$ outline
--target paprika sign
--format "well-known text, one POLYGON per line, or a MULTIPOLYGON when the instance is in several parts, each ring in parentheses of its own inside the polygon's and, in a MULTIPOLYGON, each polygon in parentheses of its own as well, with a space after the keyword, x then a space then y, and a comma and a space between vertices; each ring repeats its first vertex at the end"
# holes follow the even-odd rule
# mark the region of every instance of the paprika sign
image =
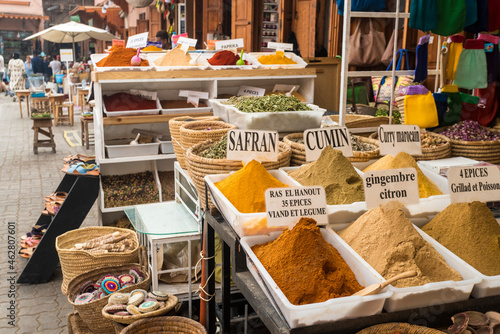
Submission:
POLYGON ((261 162, 264 161, 278 161, 278 147, 279 139, 277 131, 244 130, 229 130, 227 140, 227 160, 240 160, 246 162, 253 160, 261 162))
POLYGON ((265 195, 266 207, 267 223, 269 227, 274 226, 292 226, 302 217, 308 217, 316 220, 318 225, 328 225, 326 198, 324 188, 320 186, 310 186, 307 187, 270 188, 266 190, 265 195))
POLYGON ((479 201, 485 202, 494 201, 500 201, 500 171, 498 166, 478 166, 476 167, 452 167, 447 171, 448 182, 450 193, 450 198, 452 203, 479 201))
POLYGON ((342 152, 344 156, 349 157, 353 156, 353 154, 350 135, 346 127, 329 127, 327 128, 322 128, 306 130, 304 133, 303 138, 305 146, 306 160, 307 162, 316 161, 325 147, 330 146, 333 148, 342 152))
POLYGON ((240 48, 244 47, 244 41, 241 37, 240 39, 222 40, 218 41, 220 40, 215 41, 215 50, 227 50, 240 48))
POLYGON ((415 168, 404 168, 400 169, 396 169, 372 171, 364 172, 363 179, 366 205, 368 210, 391 201, 397 201, 405 205, 419 203, 419 194, 417 173, 415 168))
POLYGON ((420 133, 420 128, 415 125, 381 125, 378 130, 378 136, 380 148, 380 155, 392 155, 394 156, 401 152, 405 152, 412 155, 421 155, 422 151, 420 133))

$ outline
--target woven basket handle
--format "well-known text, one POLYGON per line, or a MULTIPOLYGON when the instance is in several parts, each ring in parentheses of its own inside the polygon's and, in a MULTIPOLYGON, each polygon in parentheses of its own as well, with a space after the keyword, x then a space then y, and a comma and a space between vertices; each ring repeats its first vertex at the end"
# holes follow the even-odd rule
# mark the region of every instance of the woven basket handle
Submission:
POLYGON ((140 246, 139 249, 139 255, 138 253, 139 258, 139 262, 141 269, 145 272, 149 271, 148 270, 148 261, 146 247, 144 246, 140 246))

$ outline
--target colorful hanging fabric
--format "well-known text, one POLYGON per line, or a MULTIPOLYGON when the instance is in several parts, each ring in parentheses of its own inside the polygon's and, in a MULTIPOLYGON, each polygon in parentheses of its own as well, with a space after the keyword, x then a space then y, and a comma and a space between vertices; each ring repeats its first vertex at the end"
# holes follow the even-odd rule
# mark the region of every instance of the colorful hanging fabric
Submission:
POLYGON ((477 9, 478 3, 477 5, 477 0, 465 0, 466 2, 466 11, 465 22, 465 26, 469 26, 477 22, 478 16, 477 9))
POLYGON ((410 14, 409 25, 411 28, 420 30, 426 32, 435 29, 437 25, 438 14, 437 13, 437 1, 433 0, 412 0, 410 6, 410 14))
POLYGON ((448 38, 448 57, 446 67, 446 78, 449 80, 454 80, 459 58, 463 50, 463 42, 466 37, 459 35, 453 35, 448 38))
POLYGON ((465 4, 465 0, 438 0, 437 3, 437 24, 435 29, 432 29, 432 32, 438 35, 444 36, 448 36, 456 34, 463 31, 465 24, 466 8, 465 4))
POLYGON ((479 34, 478 39, 484 40, 485 44, 485 50, 487 65, 487 76, 488 84, 498 81, 499 77, 500 57, 499 45, 499 41, 500 37, 488 34, 479 34))
POLYGON ((490 31, 491 32, 500 28, 500 0, 488 0, 488 10, 489 14, 488 31, 490 31))
POLYGON ((444 93, 433 93, 433 97, 436 105, 437 112, 439 124, 440 126, 443 124, 443 120, 446 113, 448 109, 448 96, 444 93))
POLYGON ((487 68, 486 55, 484 49, 484 40, 474 40, 470 39, 465 42, 464 49, 460 55, 458 64, 454 80, 454 84, 458 85, 458 87, 466 89, 485 88, 488 86, 487 77, 487 68))
POLYGON ((429 128, 438 126, 439 123, 436 106, 432 93, 428 89, 421 85, 413 85, 408 87, 404 101, 405 123, 411 125, 417 125, 422 128, 429 128))
POLYGON ((482 103, 478 104, 464 103, 462 109, 462 119, 469 119, 478 121, 481 125, 485 126, 489 126, 494 120, 497 115, 500 108, 500 90, 498 88, 496 83, 490 83, 486 89, 479 89, 475 90, 475 94, 482 103))
POLYGON ((462 110, 462 103, 478 103, 480 99, 471 95, 459 92, 457 85, 446 85, 442 88, 441 93, 447 94, 448 109, 443 118, 442 123, 440 123, 440 126, 447 126, 452 125, 459 122, 461 118, 462 110))
POLYGON ((482 31, 488 31, 488 23, 489 19, 488 6, 488 0, 476 0, 477 2, 477 19, 475 23, 466 26, 464 29, 467 32, 474 33, 478 33, 482 31))
POLYGON ((422 82, 427 79, 428 71, 428 47, 430 35, 426 35, 421 37, 417 46, 416 53, 416 62, 415 77, 414 82, 422 82))

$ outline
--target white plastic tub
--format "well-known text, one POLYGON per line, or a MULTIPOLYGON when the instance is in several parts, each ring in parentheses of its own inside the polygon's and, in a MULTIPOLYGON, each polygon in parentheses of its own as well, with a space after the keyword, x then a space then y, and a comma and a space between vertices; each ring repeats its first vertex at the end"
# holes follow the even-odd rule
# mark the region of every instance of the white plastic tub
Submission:
POLYGON ((157 139, 159 138, 156 139, 159 144, 160 149, 160 153, 165 154, 173 154, 174 152, 173 145, 170 137, 165 137, 161 139, 163 140, 157 139))
POLYGON ((224 102, 228 100, 229 99, 210 99, 209 102, 211 103, 213 111, 214 116, 218 116, 219 117, 225 122, 229 122, 229 119, 227 111, 226 105, 222 104, 222 102, 224 102))
MULTIPOLYGON (((208 69, 210 65, 206 59, 206 58, 199 57, 196 62, 196 65, 192 66, 158 66, 153 62, 162 57, 167 53, 164 52, 162 53, 149 53, 147 56, 149 63, 154 67, 156 71, 161 71, 184 70, 204 70, 208 69)), ((195 54, 190 54, 193 60, 198 56, 195 54)))
MULTIPOLYGON (((156 109, 139 110, 135 110, 113 111, 107 111, 105 104, 103 100, 103 111, 106 116, 111 117, 133 116, 138 115, 157 115, 160 113, 161 109, 161 105, 158 99, 156 99, 156 103, 157 107, 156 109)), ((116 92, 107 92, 102 95, 106 95, 106 96, 114 94, 116 92)))
POLYGON ((449 266, 457 271, 462 277, 463 281, 446 281, 430 283, 421 286, 402 288, 397 288, 391 285, 387 288, 393 293, 391 297, 386 300, 384 307, 386 311, 391 312, 443 304, 461 301, 468 299, 475 284, 478 284, 481 280, 471 268, 459 258, 444 247, 438 243, 424 232, 415 226, 417 232, 441 254, 449 266))
POLYGON ((250 64, 251 65, 212 65, 208 63, 208 59, 212 58, 215 54, 216 53, 205 53, 200 55, 199 59, 203 59, 207 61, 209 67, 207 68, 214 70, 236 70, 234 69, 242 70, 246 70, 255 69, 259 68, 260 64, 254 61, 256 60, 248 55, 249 54, 244 53, 243 56, 243 60, 247 60, 250 64))
POLYGON ((129 144, 132 139, 119 139, 115 140, 109 140, 105 141, 105 147, 107 152, 108 158, 131 157, 149 155, 157 155, 159 149, 160 143, 149 143, 145 144, 129 145, 129 144))
MULTIPOLYGON (((153 67, 150 62, 149 66, 127 66, 105 67, 101 67, 97 66, 97 62, 98 62, 109 55, 110 54, 93 54, 89 57, 91 57, 92 63, 96 72, 119 71, 150 71, 155 69, 153 67)), ((146 59, 146 55, 142 54, 140 54, 141 59, 146 59)))
POLYGON ((270 65, 261 64, 258 60, 261 56, 274 55, 274 52, 257 52, 248 54, 258 63, 260 68, 267 69, 297 69, 304 68, 308 65, 302 58, 291 52, 284 52, 285 56, 296 62, 298 64, 268 64, 270 65))
MULTIPOLYGON (((290 303, 251 249, 252 246, 274 240, 280 235, 279 231, 267 236, 244 237, 239 241, 248 256, 247 265, 254 278, 265 285, 264 291, 268 290, 276 304, 291 328, 303 327, 328 322, 373 315, 381 312, 385 301, 392 293, 386 287, 381 293, 370 296, 353 296, 330 299, 324 302, 298 306, 290 303)), ((321 232, 326 241, 336 248, 354 273, 359 283, 364 286, 382 282, 383 278, 356 253, 334 232, 328 228, 322 228, 321 232)))
MULTIPOLYGON (((225 179, 231 174, 216 174, 214 175, 209 175, 205 176, 205 180, 208 185, 210 194, 213 202, 226 221, 230 224, 237 234, 241 237, 247 236, 245 226, 261 219, 266 218, 266 212, 258 213, 240 213, 234 206, 222 193, 214 184, 225 179)), ((270 174, 281 182, 291 186, 297 186, 298 184, 292 179, 277 170, 268 170, 270 174)))
MULTIPOLYGON (((216 108, 225 108, 227 115, 225 121, 235 125, 240 129, 267 130, 272 130, 280 132, 295 132, 302 131, 313 128, 320 128, 322 116, 327 110, 312 104, 306 104, 313 109, 309 111, 293 111, 271 112, 264 112, 248 113, 240 111, 232 105, 225 105, 219 102, 220 100, 211 99, 214 110, 214 116, 216 108)), ((222 109, 218 109, 217 112, 219 117, 223 118, 224 116, 222 109)))
MULTIPOLYGON (((170 114, 190 114, 203 113, 207 113, 212 111, 212 105, 210 101, 204 100, 200 100, 208 106, 204 107, 199 107, 197 108, 193 106, 192 108, 166 108, 160 107, 162 108, 162 113, 163 115, 170 114)), ((159 98, 160 101, 163 100, 164 99, 159 98)), ((174 99, 170 99, 168 100, 172 100, 174 99)), ((161 106, 161 102, 160 102, 160 106, 161 106)))

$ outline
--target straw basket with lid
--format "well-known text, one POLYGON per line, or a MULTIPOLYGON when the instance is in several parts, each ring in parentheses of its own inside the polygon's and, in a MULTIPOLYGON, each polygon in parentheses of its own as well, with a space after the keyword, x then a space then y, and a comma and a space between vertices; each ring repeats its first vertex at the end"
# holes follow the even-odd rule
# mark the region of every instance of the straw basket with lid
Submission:
POLYGON ((422 326, 415 325, 411 325, 408 323, 386 323, 372 326, 364 329, 355 334, 392 334, 396 333, 403 334, 444 334, 444 332, 434 329, 422 326))
POLYGON ((75 304, 75 299, 80 293, 82 287, 85 283, 90 281, 94 282, 106 275, 111 274, 116 276, 124 274, 128 274, 131 269, 138 268, 144 276, 143 281, 127 287, 117 290, 121 293, 127 293, 137 289, 149 290, 151 282, 151 277, 148 272, 147 257, 145 247, 141 246, 140 251, 139 263, 129 263, 116 266, 108 266, 86 272, 72 279, 68 284, 67 293, 68 300, 78 313, 82 320, 93 333, 100 334, 108 334, 114 332, 113 322, 102 315, 102 310, 104 306, 108 304, 109 295, 105 297, 82 304, 75 304))
POLYGON ((56 242, 56 248, 59 258, 63 275, 63 281, 61 287, 63 294, 67 295, 68 283, 75 277, 81 274, 97 268, 133 263, 137 262, 138 258, 139 241, 135 232, 128 229, 109 227, 88 227, 70 231, 57 237, 56 242), (83 243, 95 238, 110 234, 116 232, 127 233, 136 245, 132 249, 120 252, 93 254, 85 250, 79 250, 71 249, 78 243, 83 243))
MULTIPOLYGON (((196 144, 210 139, 217 140, 219 139, 231 129, 236 129, 236 126, 222 121, 209 121, 205 120, 203 121, 187 122, 180 127, 180 141, 181 149, 184 150, 184 160, 186 157, 186 151, 192 146, 196 144)), ((185 161, 183 168, 187 170, 187 164, 185 161)))
MULTIPOLYGON (((284 142, 290 146, 292 151, 291 164, 293 166, 300 166, 307 163, 305 153, 305 145, 299 141, 304 138, 302 133, 294 133, 288 135, 284 137, 284 142)), ((379 146, 378 141, 371 139, 359 136, 355 136, 359 142, 364 143, 370 144, 376 147, 376 149, 369 151, 353 151, 353 157, 347 157, 348 160, 352 162, 363 162, 379 158, 379 146)))
POLYGON ((169 128, 172 140, 174 150, 177 160, 183 169, 187 168, 184 157, 185 151, 182 147, 180 143, 181 142, 180 135, 180 127, 184 124, 189 122, 200 121, 219 121, 221 117, 215 116, 196 117, 186 116, 179 117, 173 118, 169 120, 169 128))
MULTIPOLYGON (((222 159, 210 159, 199 156, 200 153, 217 143, 217 140, 209 140, 197 144, 189 148, 186 153, 186 159, 188 167, 188 173, 196 187, 202 207, 205 208, 205 182, 204 178, 206 175, 217 174, 227 174, 233 171, 237 171, 243 167, 242 161, 222 159)), ((267 170, 290 166, 290 160, 292 153, 290 146, 282 142, 279 142, 278 151, 278 160, 273 162, 269 161, 262 162, 262 164, 267 170)), ((209 197, 209 208, 212 212, 215 208, 209 197)))
MULTIPOLYGON (((451 150, 450 139, 442 135, 422 130, 421 135, 428 136, 430 140, 439 140, 442 144, 438 146, 432 147, 424 147, 425 143, 422 143, 422 155, 411 155, 416 161, 425 160, 434 160, 448 158, 451 156, 451 150)), ((372 133, 369 138, 378 140, 378 133, 372 133)))

